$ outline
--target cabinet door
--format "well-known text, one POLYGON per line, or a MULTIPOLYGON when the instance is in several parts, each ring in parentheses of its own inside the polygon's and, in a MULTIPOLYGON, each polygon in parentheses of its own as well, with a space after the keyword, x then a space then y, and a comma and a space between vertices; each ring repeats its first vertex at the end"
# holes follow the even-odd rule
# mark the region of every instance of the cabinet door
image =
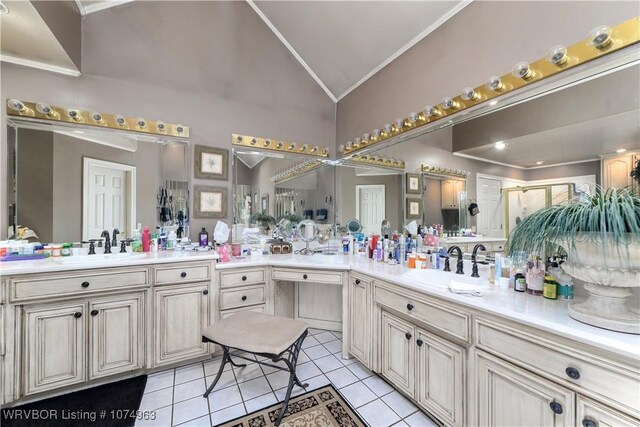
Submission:
POLYGON ((476 354, 476 388, 478 407, 478 425, 485 426, 569 426, 574 424, 574 414, 575 400, 573 392, 550 381, 479 351, 476 354))
POLYGON ((466 191, 466 182, 462 180, 454 180, 453 183, 453 204, 455 208, 459 207, 459 201, 458 194, 466 191))
POLYGON ((371 282, 356 278, 350 278, 349 287, 349 303, 350 307, 349 312, 349 333, 350 353, 362 362, 365 366, 370 367, 371 329, 371 282))
POLYGON ((640 422, 636 419, 632 418, 602 404, 579 395, 577 399, 577 425, 585 427, 640 427, 640 422))
POLYGON ((181 285, 161 288, 154 291, 154 312, 155 350, 154 361, 156 366, 171 363, 204 355, 208 352, 208 345, 202 342, 202 332, 209 324, 209 306, 208 283, 191 285, 181 285))
POLYGON ((453 180, 444 180, 441 184, 441 195, 442 209, 450 209, 454 207, 454 198, 455 186, 453 180))
POLYGON ((92 300, 89 305, 90 315, 90 333, 89 337, 90 345, 90 379, 143 368, 143 326, 142 305, 143 297, 141 293, 137 295, 127 295, 101 300, 92 300))
POLYGON ((30 307, 24 309, 25 332, 24 351, 25 395, 40 392, 86 381, 85 336, 85 304, 71 304, 51 305, 47 307, 30 307))
POLYGON ((415 370, 415 346, 414 341, 415 329, 413 325, 390 314, 382 311, 381 334, 382 347, 381 364, 381 373, 398 388, 406 393, 413 398, 415 394, 414 388, 415 370))
POLYGON ((417 348, 417 356, 418 382, 416 390, 418 403, 437 416, 448 425, 462 425, 464 420, 463 410, 464 376, 464 350, 460 347, 450 343, 428 332, 418 329, 416 342, 417 348))
POLYGON ((606 158, 603 161, 603 187, 606 188, 612 187, 619 188, 623 188, 633 183, 630 175, 632 168, 632 156, 629 155, 619 156, 620 157, 606 158))

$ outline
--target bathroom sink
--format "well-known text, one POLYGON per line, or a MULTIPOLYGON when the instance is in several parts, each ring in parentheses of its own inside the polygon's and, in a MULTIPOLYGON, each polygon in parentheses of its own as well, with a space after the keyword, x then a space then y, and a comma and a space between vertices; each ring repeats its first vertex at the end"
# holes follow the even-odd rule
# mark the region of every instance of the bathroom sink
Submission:
POLYGON ((66 265, 69 264, 78 264, 101 263, 115 262, 125 260, 132 260, 146 257, 146 253, 116 253, 114 254, 106 254, 86 255, 63 257, 52 259, 53 262, 66 265))
POLYGON ((487 287, 488 283, 486 279, 470 277, 469 275, 459 275, 452 272, 447 272, 439 270, 425 269, 413 269, 402 274, 402 277, 418 281, 426 285, 441 288, 448 288, 450 280, 451 281, 472 285, 476 285, 479 288, 487 287))

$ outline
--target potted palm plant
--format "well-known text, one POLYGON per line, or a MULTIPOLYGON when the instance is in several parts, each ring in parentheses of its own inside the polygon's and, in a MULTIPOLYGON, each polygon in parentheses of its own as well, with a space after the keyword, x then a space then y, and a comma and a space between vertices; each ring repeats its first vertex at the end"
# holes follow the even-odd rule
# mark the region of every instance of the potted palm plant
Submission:
POLYGON ((262 212, 258 212, 251 215, 250 219, 250 223, 258 225, 261 234, 268 234, 269 229, 270 229, 269 225, 275 225, 275 219, 274 217, 262 212))
POLYGON ((640 197, 627 189, 604 189, 597 188, 593 195, 565 205, 554 205, 538 211, 525 218, 510 234, 507 244, 509 254, 513 256, 524 253, 540 254, 559 246, 567 252, 567 260, 562 266, 567 273, 584 282, 589 295, 586 300, 573 302, 569 307, 569 314, 572 318, 591 325, 620 332, 640 334, 640 314, 628 306, 628 298, 633 294, 631 288, 640 287, 640 197))

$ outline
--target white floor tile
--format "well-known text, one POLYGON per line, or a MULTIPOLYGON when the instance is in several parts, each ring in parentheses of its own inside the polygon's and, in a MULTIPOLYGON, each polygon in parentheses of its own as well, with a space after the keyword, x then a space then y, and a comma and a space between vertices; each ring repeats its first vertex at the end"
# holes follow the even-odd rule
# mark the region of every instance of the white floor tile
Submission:
POLYGON ((335 338, 342 339, 342 332, 332 331, 332 334, 337 337, 335 338))
POLYGON ((211 423, 209 414, 208 414, 204 416, 187 422, 179 425, 181 426, 179 427, 211 427, 211 423))
POLYGON ((212 412, 224 409, 228 407, 233 406, 237 404, 242 403, 242 398, 238 386, 234 385, 218 391, 213 392, 208 396, 210 409, 212 412))
POLYGON ((404 420, 409 426, 414 427, 437 427, 438 425, 432 420, 420 411, 418 411, 412 415, 408 417, 404 420))
POLYGON ((310 361, 311 359, 301 350, 299 353, 297 361, 297 363, 302 363, 310 361))
MULTIPOLYGON (((286 392, 287 388, 285 387, 275 391, 275 394, 278 401, 283 401, 286 394, 286 392)), ((292 398, 301 394, 305 393, 305 389, 302 388, 295 385, 294 385, 293 389, 292 387, 291 398, 292 398)))
POLYGON ((376 399, 376 395, 370 390, 361 382, 357 382, 339 390, 341 394, 349 401, 354 408, 359 408, 359 407, 376 399))
POLYGON ((370 426, 383 427, 387 427, 392 425, 400 420, 400 417, 393 411, 380 399, 377 399, 360 407, 357 411, 370 426))
POLYGON ((206 390, 204 377, 196 380, 180 384, 177 384, 174 388, 174 404, 179 402, 193 398, 197 396, 202 396, 206 390))
POLYGON ((233 369, 236 376, 236 381, 239 383, 243 382, 260 377, 264 375, 262 370, 259 364, 253 363, 254 364, 249 364, 245 367, 239 368, 234 367, 233 369))
POLYGON ((155 419, 136 420, 135 426, 146 427, 166 427, 171 425, 172 411, 172 406, 168 406, 160 409, 153 410, 153 414, 149 414, 155 419))
POLYGON ((380 397, 394 391, 393 387, 392 387, 379 377, 375 375, 370 377, 363 380, 363 383, 370 389, 378 396, 380 397))
MULTIPOLYGON (((215 390, 219 390, 236 384, 234 373, 230 370, 231 371, 224 371, 214 389, 215 390)), ((216 376, 212 375, 205 378, 206 382, 206 387, 210 386, 214 380, 216 376)))
POLYGON ((305 349, 309 347, 316 346, 319 344, 321 344, 312 336, 307 336, 305 340, 303 342, 301 346, 302 349, 305 349))
MULTIPOLYGON (((217 358, 209 361, 204 362, 204 368, 205 376, 215 375, 217 374, 222 361, 222 359, 221 358, 217 358)), ((230 370, 233 366, 229 363, 227 363, 224 368, 224 371, 230 370)))
POLYGON ((322 372, 329 372, 343 367, 344 366, 337 358, 331 355, 314 360, 314 363, 319 367, 322 372))
POLYGON ((369 377, 373 375, 373 372, 371 371, 359 362, 356 362, 356 363, 349 365, 348 368, 352 373, 362 380, 369 377))
MULTIPOLYGON (((262 365, 261 367, 264 373, 268 375, 268 374, 280 371, 276 368, 275 368, 268 366, 262 365)), ((283 362, 282 361, 277 363, 269 362, 269 363, 286 368, 287 368, 287 365, 283 362)), ((299 358, 299 362, 302 363, 300 359, 299 358)), ((299 354, 302 355, 302 352, 299 354)))
POLYGON ((231 358, 234 362, 235 363, 239 364, 250 363, 256 360, 256 356, 253 354, 248 352, 240 351, 232 351, 234 352, 230 352, 231 358), (240 358, 236 358, 232 357, 235 355, 239 355, 248 358, 252 360, 248 360, 240 358))
POLYGON ((325 332, 324 330, 312 328, 309 328, 308 331, 309 335, 314 335, 319 334, 325 332))
POLYGON ((324 357, 330 354, 329 352, 324 346, 320 345, 318 345, 311 347, 307 348, 304 350, 307 356, 312 360, 318 359, 319 358, 324 357))
POLYGON ((277 403, 276 395, 272 392, 244 402, 247 412, 247 413, 251 413, 257 410, 262 409, 277 403))
POLYGON ((323 344, 324 346, 329 352, 333 354, 338 353, 342 351, 342 341, 338 340, 334 340, 323 344))
POLYGON ((204 377, 203 363, 198 363, 176 369, 175 376, 175 384, 178 384, 187 382, 204 377))
POLYGON ((336 338, 331 332, 327 331, 316 335, 314 335, 314 337, 318 342, 323 343, 324 343, 335 340, 336 338))
POLYGON ((247 413, 243 403, 225 409, 217 411, 211 412, 211 417, 212 425, 215 426, 242 416, 247 413))
POLYGON ((409 425, 403 420, 400 421, 392 426, 393 427, 409 427, 409 425))
POLYGON ((266 376, 273 390, 276 390, 287 386, 288 384, 290 375, 289 372, 281 371, 277 371, 266 376))
POLYGON ((308 363, 298 364, 296 368, 296 374, 298 378, 302 381, 319 375, 322 373, 318 367, 312 362, 306 362, 308 363))
POLYGON ((161 408, 167 406, 172 405, 173 401, 173 388, 165 388, 160 390, 144 394, 142 398, 139 410, 142 411, 149 411, 161 408))
POLYGON ((331 383, 330 382, 328 378, 324 375, 320 375, 315 377, 314 377, 307 380, 304 382, 308 383, 307 390, 307 391, 311 391, 327 385, 331 383))
POLYGON ((399 393, 395 391, 382 397, 382 400, 402 418, 406 417, 417 411, 417 409, 412 403, 399 393))
POLYGON ((147 381, 145 388, 145 393, 156 391, 165 388, 174 386, 174 370, 170 368, 170 370, 152 374, 148 376, 147 381))
POLYGON ((202 397, 197 397, 173 405, 173 425, 177 425, 206 415, 209 411, 207 400, 202 397))
POLYGON ((326 373, 327 377, 336 388, 340 389, 350 384, 354 383, 359 380, 354 374, 345 367, 337 370, 326 373))
POLYGON ((359 361, 356 358, 352 357, 349 359, 347 359, 343 358, 341 350, 340 352, 334 354, 334 356, 338 358, 343 364, 343 365, 348 366, 357 362, 359 361))
POLYGON ((265 377, 261 377, 239 384, 240 391, 244 400, 246 401, 262 395, 272 391, 272 390, 265 377))

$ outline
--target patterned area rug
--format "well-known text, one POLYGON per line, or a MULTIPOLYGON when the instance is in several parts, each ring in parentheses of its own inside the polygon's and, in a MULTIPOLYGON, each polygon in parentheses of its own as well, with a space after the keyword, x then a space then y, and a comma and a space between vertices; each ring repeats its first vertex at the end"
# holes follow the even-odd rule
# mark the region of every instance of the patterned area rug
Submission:
MULTIPOLYGON (((355 412, 332 385, 327 385, 291 399, 279 427, 303 427, 307 426, 322 427, 366 427, 365 423, 355 412)), ((279 403, 274 405, 222 424, 223 427, 273 427, 283 403, 279 403)))

